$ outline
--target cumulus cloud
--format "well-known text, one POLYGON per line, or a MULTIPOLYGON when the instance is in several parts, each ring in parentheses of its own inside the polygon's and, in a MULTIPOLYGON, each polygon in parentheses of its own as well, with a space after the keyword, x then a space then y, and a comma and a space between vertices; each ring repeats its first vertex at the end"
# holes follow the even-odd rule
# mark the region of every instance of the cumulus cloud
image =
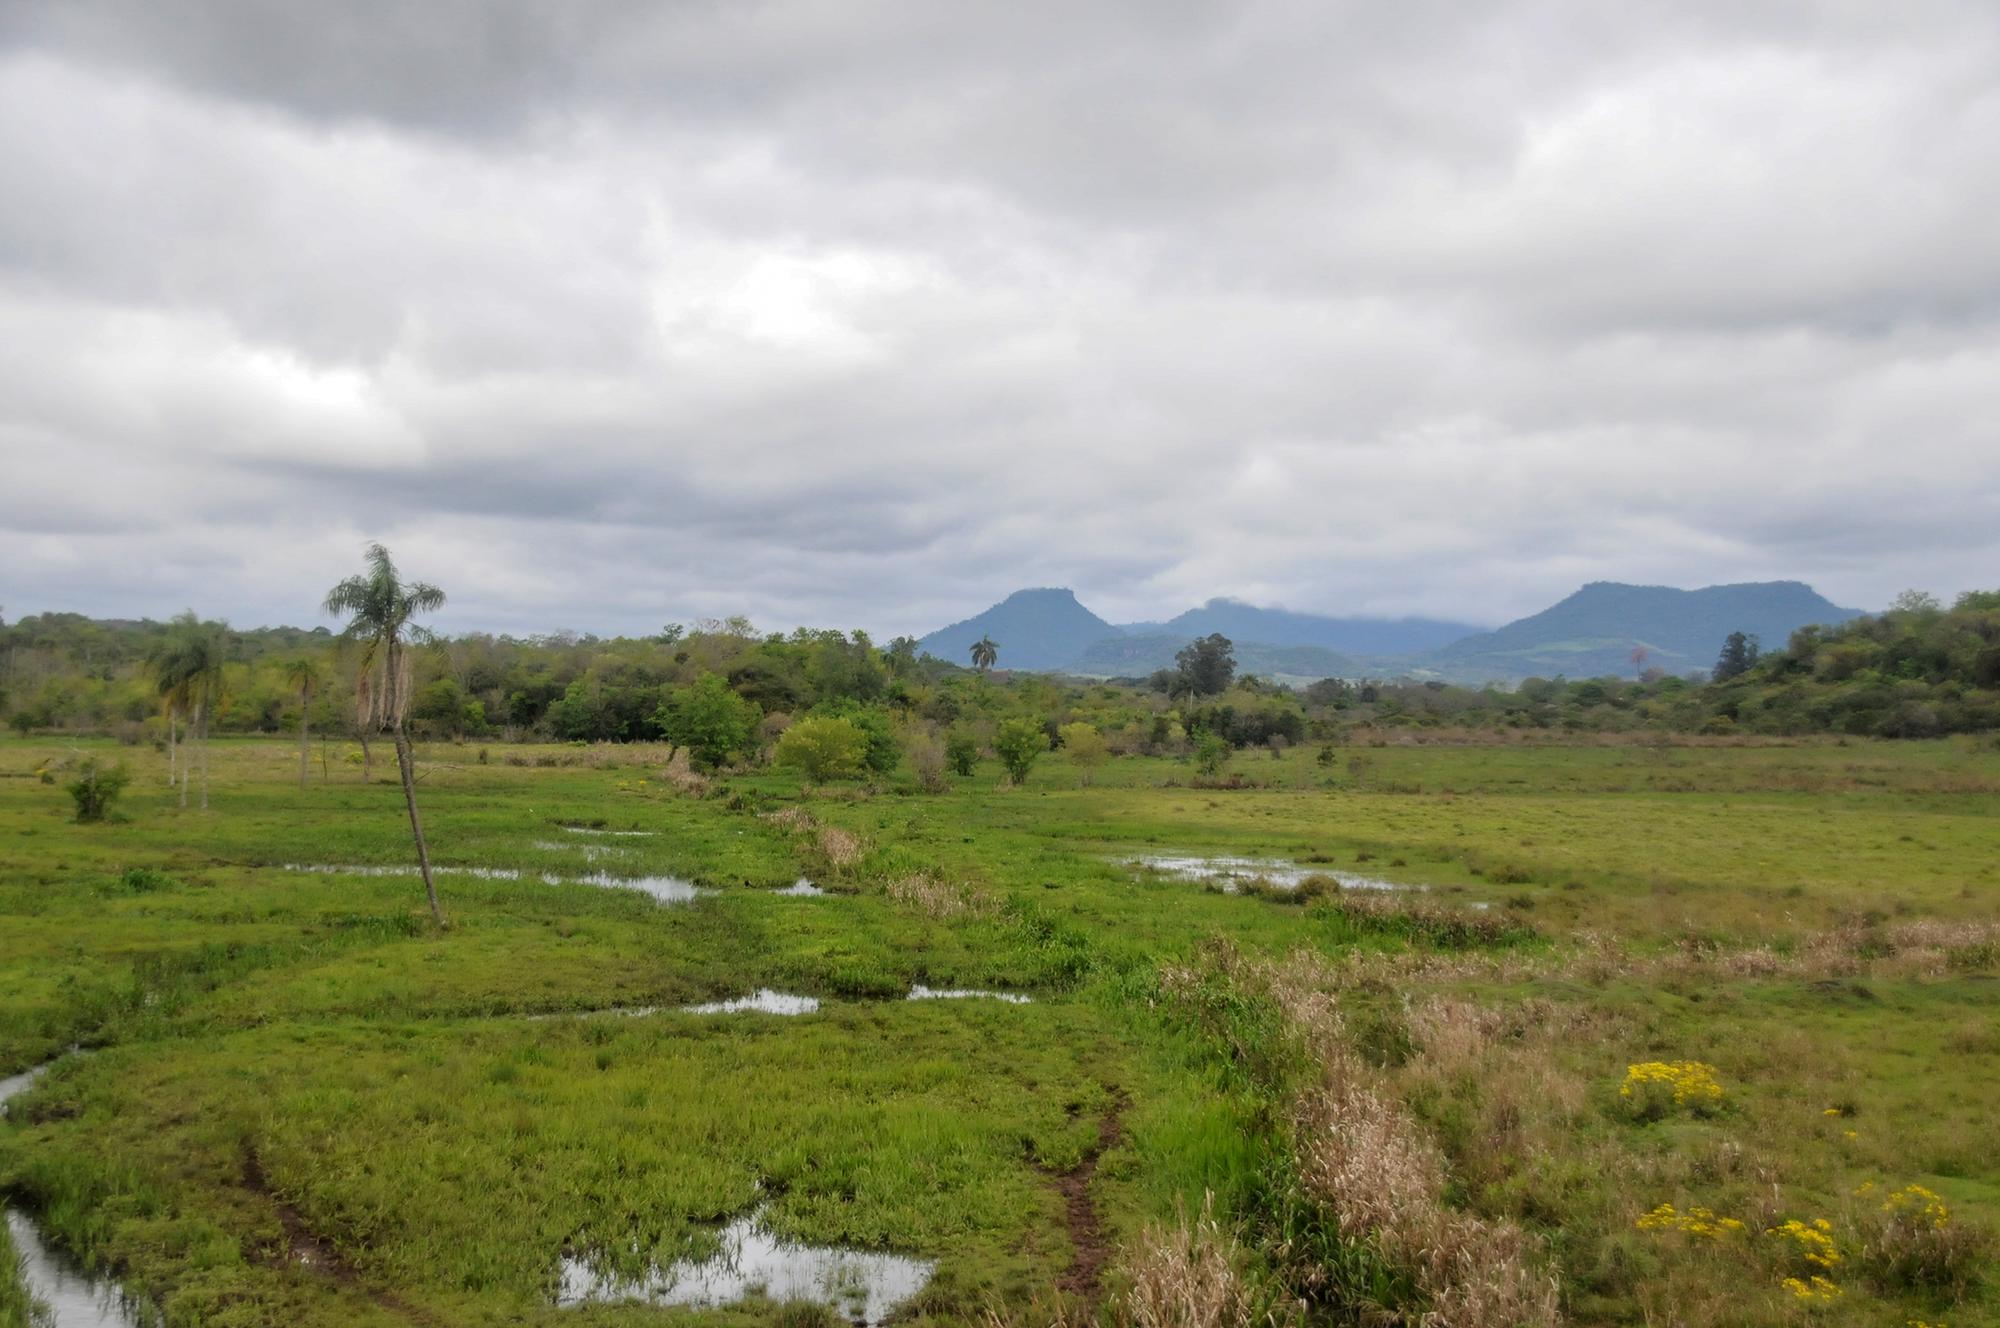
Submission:
POLYGON ((1567 1, 949 6, 918 3, 297 5, 0 2, 0 423, 0 604, 132 615, 193 606, 243 622, 302 621, 371 537, 453 593, 452 627, 635 630, 709 614, 920 632, 1027 584, 1067 584, 1111 618, 1160 618, 1217 593, 1323 611, 1505 619, 1594 578, 1685 584, 1796 576, 1848 604, 1879 606, 1904 585, 1965 589, 2000 564, 2000 12, 1984 2, 1595 4, 1567 1))

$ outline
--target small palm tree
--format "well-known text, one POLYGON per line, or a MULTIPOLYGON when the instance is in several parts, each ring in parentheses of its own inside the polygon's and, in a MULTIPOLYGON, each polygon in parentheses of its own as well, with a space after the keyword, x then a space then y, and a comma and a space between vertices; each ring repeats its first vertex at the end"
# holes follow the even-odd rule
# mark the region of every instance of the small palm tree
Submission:
POLYGON ((973 644, 970 651, 971 661, 976 669, 983 673, 992 668, 997 661, 998 645, 992 641, 989 635, 982 635, 981 639, 973 644))
POLYGON ((414 789, 413 763, 406 722, 410 701, 412 673, 408 648, 411 639, 422 639, 425 634, 410 621, 418 614, 434 611, 445 603, 444 591, 425 583, 403 581, 387 549, 377 542, 366 550, 367 573, 343 580, 329 592, 323 606, 329 615, 349 618, 342 635, 361 646, 361 684, 357 689, 359 726, 392 734, 421 873, 433 918, 441 928, 446 925, 434 884, 414 789))
POLYGON ((187 662, 189 690, 192 701, 191 733, 197 738, 201 777, 200 808, 205 811, 209 806, 209 733, 214 714, 224 699, 228 628, 221 621, 199 623, 189 638, 190 653, 187 662))
POLYGON ((147 663, 170 719, 170 784, 175 778, 174 736, 182 717, 186 718, 188 739, 195 749, 178 772, 181 807, 187 806, 189 784, 198 754, 201 776, 201 809, 207 810, 209 789, 207 739, 210 722, 223 697, 228 647, 226 624, 202 621, 190 609, 173 618, 167 635, 148 653, 147 663))
POLYGON ((284 675, 289 683, 298 690, 301 698, 299 784, 302 789, 307 786, 309 765, 309 728, 310 708, 314 697, 324 683, 324 670, 319 660, 311 656, 297 656, 284 664, 284 675))
POLYGON ((185 787, 180 775, 178 752, 179 729, 189 701, 187 667, 189 633, 199 624, 190 610, 173 620, 168 629, 149 649, 145 659, 145 667, 154 680, 156 691, 169 723, 169 786, 182 785, 182 805, 185 806, 185 787))

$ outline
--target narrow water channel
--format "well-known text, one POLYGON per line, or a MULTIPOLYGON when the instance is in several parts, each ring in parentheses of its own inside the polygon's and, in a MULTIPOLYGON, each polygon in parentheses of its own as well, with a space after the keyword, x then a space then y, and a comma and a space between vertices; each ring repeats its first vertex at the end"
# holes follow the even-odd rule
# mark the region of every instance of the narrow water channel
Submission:
MULTIPOLYGON (((140 1328, 143 1322, 114 1281, 91 1276, 48 1245, 32 1218, 25 1211, 6 1204, 3 1215, 12 1242, 21 1259, 21 1269, 28 1292, 46 1313, 34 1321, 38 1328, 140 1328)), ((28 1089, 54 1061, 0 1080, 0 1116, 6 1115, 8 1101, 28 1089)), ((0 1270, 0 1276, 10 1275, 10 1270, 0 1270)))

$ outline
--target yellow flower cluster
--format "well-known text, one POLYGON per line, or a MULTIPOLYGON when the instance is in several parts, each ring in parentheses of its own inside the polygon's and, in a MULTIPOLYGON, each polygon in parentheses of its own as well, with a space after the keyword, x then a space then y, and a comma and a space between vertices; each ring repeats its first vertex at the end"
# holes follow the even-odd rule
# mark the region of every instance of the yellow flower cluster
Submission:
POLYGON ((1813 1269, 1830 1271, 1843 1260, 1831 1235, 1831 1224, 1826 1218, 1815 1218, 1810 1224, 1794 1218, 1769 1229, 1766 1233, 1791 1242, 1794 1254, 1813 1269))
POLYGON ((1949 1210, 1939 1195, 1926 1187, 1913 1183, 1899 1190, 1892 1192, 1882 1206, 1883 1211, 1901 1219, 1910 1219, 1942 1229, 1949 1221, 1949 1210))
POLYGON ((1656 1062, 1629 1064, 1621 1095, 1628 1098, 1647 1085, 1662 1084, 1671 1088, 1674 1103, 1678 1105, 1715 1103, 1722 1099, 1724 1090, 1715 1076, 1715 1067, 1699 1061, 1656 1062))
POLYGON ((1907 1321, 1907 1328, 1950 1328, 1943 1320, 1933 1324, 1920 1319, 1912 1319, 1907 1321))
POLYGON ((1745 1224, 1738 1219, 1717 1216, 1712 1210, 1701 1206, 1691 1206, 1685 1212, 1679 1211, 1671 1203, 1662 1203, 1638 1219, 1635 1226, 1642 1230, 1671 1230, 1697 1237, 1716 1240, 1745 1229, 1745 1224))
POLYGON ((1838 1285, 1821 1275, 1814 1275, 1808 1280, 1787 1276, 1780 1285, 1799 1300, 1809 1302, 1828 1302, 1838 1298, 1843 1292, 1838 1285))

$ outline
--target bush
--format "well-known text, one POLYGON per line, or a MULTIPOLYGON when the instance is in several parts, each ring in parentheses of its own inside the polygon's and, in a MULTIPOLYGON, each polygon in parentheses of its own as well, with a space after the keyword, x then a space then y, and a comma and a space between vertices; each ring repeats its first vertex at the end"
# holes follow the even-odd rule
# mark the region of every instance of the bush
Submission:
MULTIPOLYGON (((1872 1280, 1886 1291, 1923 1291, 1961 1299, 1972 1289, 1995 1253, 1990 1232, 1955 1220, 1948 1207, 1936 1193, 1913 1183, 1890 1193, 1881 1201, 1878 1211, 1863 1220, 1862 1263, 1872 1280)), ((1866 1198, 1878 1192, 1867 1186, 1866 1198)))
POLYGON ((1194 752, 1194 758, 1198 769, 1203 776, 1213 778, 1219 775, 1230 758, 1231 752, 1229 745, 1223 738, 1211 732, 1203 735, 1197 743, 1194 752))
POLYGON ((1086 722, 1078 721, 1060 726, 1058 733, 1063 747, 1073 764, 1083 772, 1084 782, 1088 782, 1090 770, 1102 763, 1108 753, 1105 739, 1096 727, 1086 722))
POLYGON ((947 738, 944 749, 946 762, 953 773, 962 777, 969 777, 974 774, 979 755, 978 741, 968 733, 953 733, 947 738))
POLYGON ((179 887, 181 882, 167 873, 152 868, 136 867, 127 869, 115 880, 102 887, 101 893, 112 895, 140 895, 179 887))
POLYGON ((948 790, 947 761, 944 745, 935 734, 921 733, 912 737, 909 749, 909 759, 920 786, 926 793, 941 793, 948 790))
POLYGON ((122 763, 104 766, 93 757, 84 760, 78 768, 77 777, 66 786, 77 806, 77 822, 98 822, 106 819, 112 803, 130 780, 129 772, 122 763))
POLYGON ((1017 784, 1024 782, 1036 758, 1048 750, 1048 737, 1042 726, 1029 719, 1018 718, 1005 721, 999 726, 994 739, 995 750, 1012 781, 1017 784))
POLYGON ((849 699, 817 705, 812 713, 817 717, 841 719, 849 723, 863 735, 865 744, 861 760, 868 770, 883 775, 893 772, 901 758, 902 751, 891 716, 881 706, 864 705, 849 699))
POLYGON ((849 719, 815 716, 797 721, 786 730, 777 743, 776 758, 779 764, 801 770, 811 782, 857 777, 861 773, 868 748, 868 735, 849 719))

